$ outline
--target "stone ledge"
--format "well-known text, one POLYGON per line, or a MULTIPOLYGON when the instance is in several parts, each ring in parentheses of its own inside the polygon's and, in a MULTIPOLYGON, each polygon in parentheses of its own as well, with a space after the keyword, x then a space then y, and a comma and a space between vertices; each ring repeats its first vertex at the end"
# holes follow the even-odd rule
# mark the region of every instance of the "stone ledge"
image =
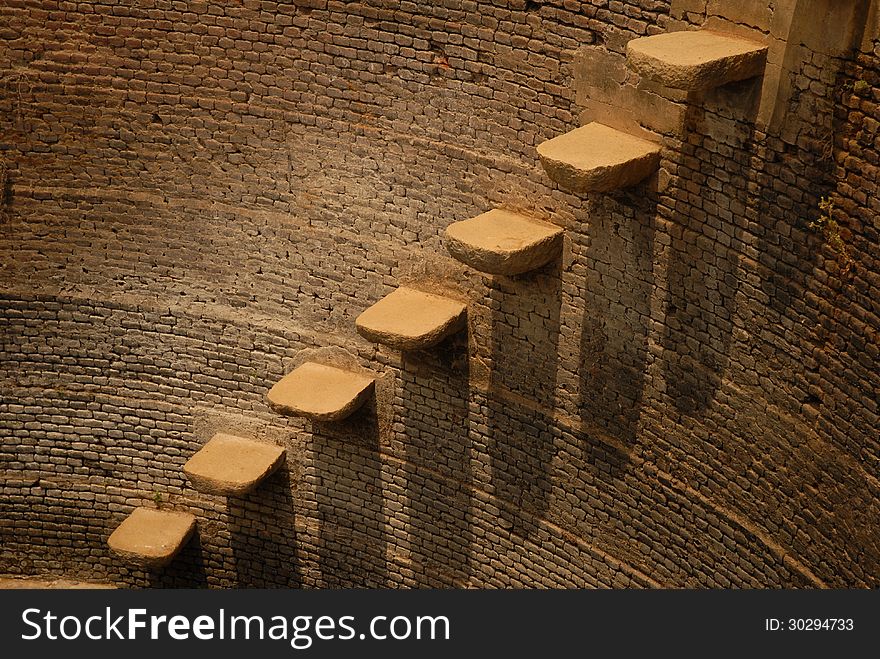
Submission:
POLYGON ((627 44, 627 58, 629 66, 645 77, 656 80, 669 87, 691 91, 704 90, 761 75, 765 66, 768 48, 761 43, 736 36, 708 30, 688 30, 668 33, 634 39, 627 44))
POLYGON ((264 480, 280 467, 285 457, 285 450, 277 446, 225 434, 215 434, 208 443, 188 460, 183 469, 195 489, 204 493, 228 496, 240 496, 253 490, 264 480))
POLYGON ((607 192, 637 184, 659 168, 660 145, 598 123, 594 122, 540 144, 537 148, 543 166, 550 178, 562 187, 576 193, 595 192, 607 192))
POLYGON ((432 347, 466 327, 467 306, 462 302, 437 295, 426 293, 405 287, 400 287, 362 313, 356 320, 357 331, 367 339, 401 350, 418 350, 432 347))
POLYGON ((113 532, 107 541, 111 550, 134 565, 146 568, 161 568, 170 563, 191 537, 195 529, 196 520, 194 516, 188 513, 141 508, 136 508, 113 532))
POLYGON ((339 421, 349 416, 362 406, 372 393, 374 386, 374 378, 343 369, 311 362, 306 362, 286 376, 272 387, 267 396, 270 406, 280 413, 304 417, 318 421, 339 421))
POLYGON ((500 209, 493 209, 476 217, 451 224, 446 230, 446 247, 455 258, 480 271, 492 274, 509 275, 521 274, 541 267, 557 257, 561 251, 563 231, 560 227, 500 209))

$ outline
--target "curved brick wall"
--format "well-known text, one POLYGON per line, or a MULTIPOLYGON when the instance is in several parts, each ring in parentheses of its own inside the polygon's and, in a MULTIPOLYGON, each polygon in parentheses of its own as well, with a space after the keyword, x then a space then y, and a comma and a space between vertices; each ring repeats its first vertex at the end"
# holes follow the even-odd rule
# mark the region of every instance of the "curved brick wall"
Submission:
POLYGON ((133 585, 238 586, 877 586, 880 457, 877 181, 878 60, 815 50, 797 61, 782 125, 758 128, 754 103, 760 83, 738 83, 698 99, 674 99, 686 129, 665 131, 662 175, 625 193, 575 196, 554 187, 538 165, 534 145, 578 125, 592 85, 585 51, 618 59, 629 39, 686 23, 702 25, 712 12, 659 1, 414 3, 252 2, 25 3, 13 0, 0 10, 1 164, 7 181, 0 205, 0 437, 0 573, 65 575, 133 585), (513 279, 481 276, 445 256, 442 229, 496 205, 551 219, 567 228, 564 258, 536 274, 513 279), (403 281, 469 298, 470 332, 430 353, 400 355, 357 337, 353 318, 403 281), (323 426, 275 415, 265 404, 266 389, 308 356, 367 367, 379 375, 377 403, 349 422, 323 426), (211 497, 189 488, 181 465, 217 430, 261 437, 287 447, 287 468, 245 499, 211 497), (162 573, 134 572, 108 553, 105 538, 134 505, 157 505, 196 513, 199 539, 162 573), (833 199, 846 253, 812 229, 822 195, 833 199))

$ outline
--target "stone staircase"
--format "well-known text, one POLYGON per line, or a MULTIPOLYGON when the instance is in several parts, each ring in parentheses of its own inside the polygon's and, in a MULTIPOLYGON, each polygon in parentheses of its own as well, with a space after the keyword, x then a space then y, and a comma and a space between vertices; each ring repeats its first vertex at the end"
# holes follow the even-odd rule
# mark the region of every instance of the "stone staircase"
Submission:
MULTIPOLYGON (((644 77, 673 88, 695 92, 762 75, 768 47, 754 41, 714 31, 698 30, 667 33, 633 40, 627 46, 627 66, 644 77)), ((661 166, 662 151, 660 143, 594 122, 539 144, 536 151, 548 176, 562 188, 575 193, 606 193, 640 184, 661 166)), ((560 257, 564 230, 553 224, 498 208, 469 219, 450 224, 445 231, 445 245, 452 256, 478 271, 494 275, 522 275, 542 267, 560 257)), ((357 332, 366 339, 403 351, 428 350, 467 327, 467 303, 444 296, 402 286, 365 310, 355 321, 357 332)), ((273 386, 267 396, 269 406, 280 414, 299 416, 318 422, 339 422, 353 415, 374 393, 374 378, 325 364, 305 362, 273 386)), ((196 490, 223 496, 240 496, 252 491, 283 464, 286 452, 278 446, 218 433, 184 465, 184 471, 196 490)), ((111 535, 107 543, 116 554, 136 565, 152 570, 167 565, 192 536, 197 520, 189 513, 136 508, 111 535)))

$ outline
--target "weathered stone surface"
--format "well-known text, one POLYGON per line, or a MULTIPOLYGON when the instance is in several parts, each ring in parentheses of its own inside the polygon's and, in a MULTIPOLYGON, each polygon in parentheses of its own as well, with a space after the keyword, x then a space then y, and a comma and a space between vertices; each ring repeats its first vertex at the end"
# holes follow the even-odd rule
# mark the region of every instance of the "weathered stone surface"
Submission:
POLYGON ((285 457, 285 450, 279 446, 247 439, 231 435, 218 433, 184 465, 184 471, 195 489, 210 494, 233 496, 245 494, 253 490, 266 478, 280 467, 285 457))
MULTIPOLYGON (((769 2, 774 19, 796 12, 770 31, 781 93, 763 79, 775 120, 763 129, 733 94, 758 84, 727 85, 708 95, 679 142, 661 101, 683 92, 628 71, 619 42, 667 30, 669 1, 477 3, 482 26, 456 20, 449 3, 351 3, 342 11, 327 3, 98 3, 6 3, 1 13, 15 32, 5 50, 0 131, 10 186, 0 208, 0 438, 0 470, 40 473, 38 486, 0 485, 0 571, 112 581, 121 587, 326 588, 614 588, 788 588, 817 587, 808 570, 833 588, 877 588, 880 454, 877 204, 880 197, 880 56, 842 58, 822 53, 831 36, 847 32, 821 8, 857 12, 866 2, 769 2), (664 135, 665 191, 608 196, 563 194, 546 176, 526 176, 538 135, 553 136, 594 120, 640 137, 637 124, 664 135), (483 276, 439 250, 445 226, 495 206, 533 208, 566 228, 564 268, 544 268, 521 279, 483 276), (434 350, 404 355, 369 344, 355 332, 354 317, 401 282, 423 281, 436 272, 454 278, 468 305, 468 328, 434 350), (338 428, 267 413, 264 393, 304 356, 346 368, 374 355, 387 377, 376 381, 379 418, 362 413, 338 428), (204 552, 185 548, 161 575, 123 569, 105 541, 139 496, 148 499, 193 499, 204 552), (216 431, 275 442, 297 456, 246 499, 220 499, 192 491, 180 467, 216 431), (819 216, 819 195, 832 197, 846 253, 840 253, 808 225, 819 216), (598 56, 580 76, 575 52, 590 44, 598 56), (855 262, 847 278, 840 277, 846 254, 855 262), (610 123, 626 110, 631 126, 610 123), (338 360, 316 352, 338 346, 338 360)), ((713 29, 706 3, 732 14, 757 3, 687 0, 687 29, 713 29)))
POLYGON ((741 37, 708 30, 693 30, 666 33, 632 40, 627 44, 627 56, 629 65, 643 76, 659 81, 668 86, 692 91, 707 89, 760 75, 764 69, 767 53, 767 45, 741 37))
POLYGON ((656 143, 627 134, 599 123, 594 122, 540 144, 537 149, 543 166, 550 178, 564 188, 574 192, 605 192, 637 184, 659 167, 660 147, 656 143))
POLYGON ((344 369, 312 362, 306 362, 286 376, 271 388, 267 396, 271 406, 281 413, 304 417, 320 421, 337 421, 348 417, 360 407, 372 393, 374 386, 374 379, 370 377, 344 369))
POLYGON ((572 83, 576 93, 576 105, 583 108, 578 115, 580 126, 594 121, 644 139, 653 140, 655 134, 668 134, 679 136, 683 134, 687 92, 670 88, 652 80, 632 74, 628 69, 625 54, 610 51, 602 46, 583 46, 574 54, 572 83))
POLYGON ((766 0, 740 0, 733 2, 726 0, 709 0, 706 10, 707 17, 711 20, 724 20, 734 25, 747 27, 755 30, 768 31, 774 13, 787 11, 796 6, 796 3, 781 2, 777 3, 771 3, 766 0))
POLYGON ((141 508, 136 508, 114 531, 107 540, 111 550, 133 564, 147 568, 161 568, 170 563, 190 538, 195 528, 196 520, 194 516, 188 513, 141 508))
POLYGON ((365 311, 356 320, 357 331, 366 338, 402 350, 414 350, 430 348, 449 336, 465 328, 467 306, 459 301, 405 287, 400 287, 365 311))
POLYGON ((540 267, 557 257, 561 251, 563 231, 560 227, 501 209, 493 209, 476 217, 451 224, 446 230, 446 247, 454 257, 478 270, 493 274, 513 275, 521 274, 540 267))

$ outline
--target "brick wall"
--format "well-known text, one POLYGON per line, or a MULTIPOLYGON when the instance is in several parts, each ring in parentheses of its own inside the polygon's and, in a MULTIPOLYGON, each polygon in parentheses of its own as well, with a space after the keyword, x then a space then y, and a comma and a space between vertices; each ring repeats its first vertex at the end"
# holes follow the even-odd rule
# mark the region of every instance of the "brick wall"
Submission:
POLYGON ((683 114, 684 130, 664 132, 663 175, 631 191, 584 198, 553 187, 538 165, 534 145, 576 126, 584 110, 583 48, 618 58, 630 38, 665 31, 671 18, 700 25, 711 10, 671 12, 668 2, 391 2, 87 3, 9 1, 0 11, 0 160, 8 182, 0 204, 0 432, 1 437, 0 572, 75 576, 132 585, 286 586, 877 586, 878 567, 878 294, 876 57, 814 51, 795 62, 784 126, 757 125, 760 82, 738 83, 698 99, 671 98, 683 114), (563 259, 533 275, 510 279, 477 274, 444 255, 443 228, 495 205, 553 220, 567 229, 563 259), (355 316, 401 282, 446 289, 470 300, 470 332, 429 353, 401 355, 369 343, 354 333, 355 316), (278 416, 267 408, 264 394, 305 355, 342 355, 379 375, 377 402, 351 421, 326 426, 278 416), (181 465, 217 430, 259 436, 287 447, 287 468, 245 499, 210 497, 188 487, 181 465), (135 504, 189 510, 199 517, 198 540, 162 573, 134 572, 108 553, 105 538, 135 504), (832 199, 845 251, 815 227, 822 197, 832 199))

